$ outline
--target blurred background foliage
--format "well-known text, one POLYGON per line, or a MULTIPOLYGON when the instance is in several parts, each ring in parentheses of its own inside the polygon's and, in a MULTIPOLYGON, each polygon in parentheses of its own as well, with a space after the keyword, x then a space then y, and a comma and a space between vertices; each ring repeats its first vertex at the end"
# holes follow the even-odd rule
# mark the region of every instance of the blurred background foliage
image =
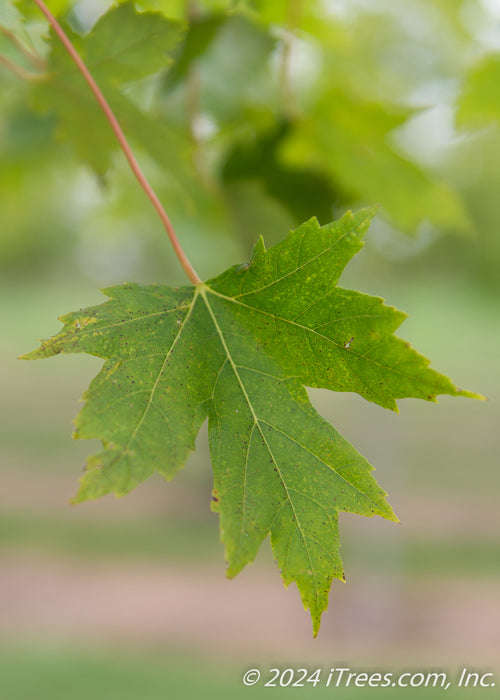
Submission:
MULTIPOLYGON (((495 0, 145 0, 112 4, 103 0, 48 0, 97 78, 171 218, 186 251, 202 279, 249 258, 252 245, 261 233, 269 246, 311 215, 326 223, 348 209, 377 202, 381 205, 364 251, 347 271, 342 284, 382 296, 411 314, 401 332, 459 384, 488 395, 488 405, 444 398, 439 407, 403 401, 400 416, 389 415, 356 397, 311 392, 317 407, 375 466, 404 527, 343 517, 342 528, 348 587, 335 587, 319 641, 313 643, 297 594, 283 591, 268 550, 231 585, 224 580, 216 517, 209 511, 211 476, 205 434, 183 473, 168 486, 154 479, 121 502, 109 498, 71 510, 66 503, 91 444, 71 443, 68 425, 79 408, 76 400, 101 363, 94 357, 74 357, 21 366, 14 358, 57 330, 58 314, 103 300, 96 288, 127 280, 176 284, 185 282, 156 215, 135 182, 105 120, 33 2, 4 0, 0 6, 0 229, 1 396, 0 435, 1 472, 0 559, 5 572, 0 599, 0 689, 3 698, 76 698, 98 693, 105 698, 239 697, 241 672, 254 665, 330 666, 340 661, 379 668, 473 665, 497 667, 500 644, 498 462, 500 206, 500 3, 495 0)), ((341 698, 366 694, 335 691, 341 698)), ((412 688, 413 697, 435 696, 412 688)))
MULTIPOLYGON (((381 206, 378 229, 372 235, 382 262, 397 250, 407 265, 438 258, 467 262, 464 272, 477 284, 496 286, 500 247, 495 228, 500 200, 489 195, 498 188, 499 47, 495 32, 500 21, 498 6, 489 0, 358 1, 198 2, 143 0, 137 8, 157 12, 136 14, 129 1, 106 12, 109 2, 58 0, 48 5, 65 20, 72 37, 110 101, 203 277, 218 272, 222 247, 227 262, 241 262, 260 233, 271 245, 290 227, 315 214, 324 224, 347 208, 378 202, 381 206), (134 32, 145 39, 123 52, 123 39, 134 32)), ((1 73, 1 207, 3 214, 1 264, 4 270, 22 274, 27 265, 48 266, 85 247, 98 268, 113 251, 122 250, 123 267, 115 260, 113 277, 179 275, 164 259, 160 227, 128 172, 108 125, 62 47, 52 40, 36 6, 28 0, 4 3, 0 21, 36 59, 29 59, 5 32, 0 35, 1 73), (43 223, 43 231, 33 225, 33 216, 43 223), (20 67, 20 76, 9 70, 13 63, 20 67), (140 221, 144 233, 133 235, 140 221), (102 245, 94 245, 97 230, 102 245)))

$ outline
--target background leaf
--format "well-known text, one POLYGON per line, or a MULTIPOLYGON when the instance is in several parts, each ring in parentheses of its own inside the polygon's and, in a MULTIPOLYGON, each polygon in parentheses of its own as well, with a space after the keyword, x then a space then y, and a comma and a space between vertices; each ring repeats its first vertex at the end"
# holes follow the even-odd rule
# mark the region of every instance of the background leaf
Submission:
MULTIPOLYGON (((137 13, 130 2, 111 10, 102 17, 87 36, 80 37, 66 27, 67 31, 127 133, 134 141, 147 150, 167 168, 172 159, 179 161, 182 148, 187 149, 187 144, 165 124, 151 118, 122 93, 123 84, 146 77, 166 67, 169 61, 167 54, 182 37, 182 25, 153 13, 137 13)), ((33 100, 37 109, 56 114, 58 136, 73 143, 80 158, 89 162, 98 174, 104 174, 110 166, 112 153, 117 149, 116 139, 87 85, 64 48, 58 42, 54 42, 50 57, 47 79, 35 86, 33 100)), ((182 169, 179 175, 182 180, 182 169)))

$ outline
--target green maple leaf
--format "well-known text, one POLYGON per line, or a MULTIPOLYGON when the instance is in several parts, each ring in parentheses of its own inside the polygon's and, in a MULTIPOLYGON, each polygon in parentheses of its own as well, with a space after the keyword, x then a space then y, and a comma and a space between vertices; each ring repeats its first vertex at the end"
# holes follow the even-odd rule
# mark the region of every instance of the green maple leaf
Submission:
MULTIPOLYGON (((86 64, 127 133, 165 167, 173 158, 176 164, 183 161, 180 155, 188 151, 188 145, 182 138, 164 123, 160 123, 138 108, 123 92, 124 85, 142 79, 163 69, 172 63, 171 53, 183 36, 184 24, 153 12, 136 12, 133 3, 128 2, 110 10, 99 19, 89 34, 82 38, 66 26, 66 32, 86 64)), ((34 105, 39 111, 55 113, 57 136, 73 145, 81 159, 89 163, 98 174, 104 173, 110 165, 112 154, 117 146, 116 139, 99 107, 79 71, 65 49, 51 32, 51 47, 46 76, 33 86, 32 99, 34 105)), ((179 165, 175 173, 179 180, 179 165)))
MULTIPOLYGON (((289 165, 299 166, 308 161, 328 173, 348 191, 357 195, 362 201, 380 201, 396 226, 408 232, 414 232, 423 219, 429 219, 437 228, 469 230, 470 223, 459 197, 447 184, 432 177, 418 166, 405 158, 391 144, 391 134, 406 123, 415 112, 408 109, 393 110, 381 104, 369 102, 353 95, 345 88, 325 90, 315 108, 291 133, 284 149, 284 156, 289 165)), ((346 71, 339 70, 338 75, 343 77, 346 71)))
POLYGON ((500 76, 500 59, 497 53, 488 56, 477 63, 469 72, 465 79, 462 93, 459 98, 456 120, 459 127, 482 127, 498 121, 500 117, 500 98, 497 87, 500 76))
POLYGON ((312 408, 303 385, 355 392, 382 406, 396 410, 396 399, 411 396, 434 401, 437 394, 474 396, 455 387, 447 378, 428 367, 428 361, 392 334, 406 316, 383 304, 383 300, 336 286, 345 264, 359 251, 373 211, 364 210, 321 228, 314 218, 293 231, 281 243, 266 251, 262 239, 256 244, 250 264, 232 268, 209 282, 180 288, 131 284, 105 289, 110 301, 63 317, 64 329, 24 358, 31 359, 84 351, 107 360, 85 395, 86 403, 76 421, 75 438, 100 438, 104 449, 89 459, 75 503, 110 493, 123 496, 155 471, 170 480, 183 465, 207 414, 214 473, 213 510, 218 511, 230 578, 253 560, 268 533, 285 584, 296 581, 306 609, 310 609, 316 635, 333 578, 345 577, 339 551, 338 513, 343 511, 398 520, 373 477, 369 463, 312 408))

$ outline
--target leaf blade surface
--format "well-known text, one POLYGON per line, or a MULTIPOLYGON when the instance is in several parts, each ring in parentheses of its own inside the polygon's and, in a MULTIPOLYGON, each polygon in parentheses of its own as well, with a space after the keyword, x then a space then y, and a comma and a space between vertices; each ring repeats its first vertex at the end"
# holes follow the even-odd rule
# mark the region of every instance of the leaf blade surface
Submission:
POLYGON ((406 316, 378 298, 336 286, 345 265, 360 249, 374 210, 364 210, 322 227, 313 219, 288 234, 282 243, 266 250, 262 239, 257 242, 250 264, 235 266, 209 282, 177 289, 165 286, 128 284, 107 289, 108 302, 62 317, 63 330, 24 358, 50 357, 59 353, 85 352, 105 358, 105 364, 85 395, 86 403, 76 421, 76 437, 101 439, 104 450, 89 459, 75 502, 111 493, 122 496, 156 471, 170 480, 185 462, 203 421, 208 415, 210 448, 214 472, 213 509, 218 512, 230 578, 254 560, 262 542, 268 535, 285 585, 295 581, 317 634, 333 578, 344 579, 338 528, 339 511, 398 520, 371 473, 373 468, 311 405, 304 386, 317 386, 339 391, 353 391, 378 404, 395 410, 397 398, 408 396, 433 400, 437 394, 477 396, 455 387, 449 379, 429 368, 428 361, 393 334, 406 316))

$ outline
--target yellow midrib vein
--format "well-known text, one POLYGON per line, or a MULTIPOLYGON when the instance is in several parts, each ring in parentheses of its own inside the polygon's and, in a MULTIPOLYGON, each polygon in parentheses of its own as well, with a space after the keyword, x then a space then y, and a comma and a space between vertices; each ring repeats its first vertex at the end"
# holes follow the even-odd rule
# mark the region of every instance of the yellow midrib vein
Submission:
POLYGON ((238 370, 237 366, 233 359, 215 315, 211 307, 206 294, 205 288, 201 292, 223 347, 249 408, 256 426, 276 467, 281 482, 286 494, 292 510, 297 528, 300 532, 304 547, 307 554, 314 583, 314 588, 316 603, 318 600, 318 589, 315 576, 314 567, 304 531, 302 527, 295 507, 289 491, 276 459, 273 453, 261 427, 260 422, 256 414, 238 370))

